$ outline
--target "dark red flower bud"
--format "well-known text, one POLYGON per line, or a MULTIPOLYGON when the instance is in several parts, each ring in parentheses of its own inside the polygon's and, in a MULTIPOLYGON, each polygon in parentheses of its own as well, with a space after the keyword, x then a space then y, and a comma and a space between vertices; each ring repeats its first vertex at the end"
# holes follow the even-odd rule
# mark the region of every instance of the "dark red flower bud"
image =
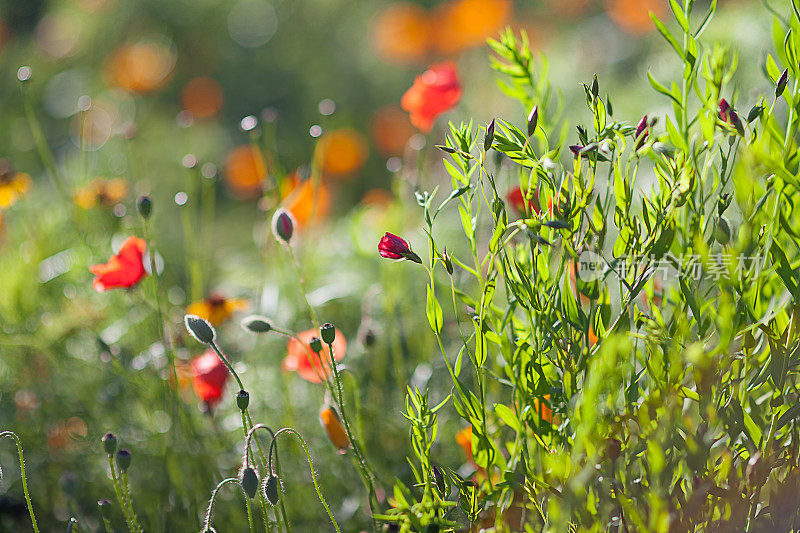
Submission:
POLYGON ((635 135, 636 145, 636 150, 639 150, 643 145, 648 136, 647 127, 647 115, 644 115, 640 121, 637 126, 635 135))
POLYGON ((585 146, 575 144, 577 145, 570 145, 569 148, 575 156, 578 156, 580 153, 585 147, 585 146))
POLYGON ((740 135, 744 135, 744 127, 737 113, 723 97, 719 103, 719 117, 721 120, 730 124, 735 128, 740 135))
POLYGON ((422 262, 418 255, 413 252, 407 242, 403 239, 393 234, 386 232, 380 241, 378 247, 379 253, 383 258, 398 259, 406 259, 421 264, 422 262))
POLYGON ((294 219, 291 213, 284 209, 278 209, 274 214, 272 222, 273 231, 276 237, 288 243, 291 239, 295 225, 294 219))

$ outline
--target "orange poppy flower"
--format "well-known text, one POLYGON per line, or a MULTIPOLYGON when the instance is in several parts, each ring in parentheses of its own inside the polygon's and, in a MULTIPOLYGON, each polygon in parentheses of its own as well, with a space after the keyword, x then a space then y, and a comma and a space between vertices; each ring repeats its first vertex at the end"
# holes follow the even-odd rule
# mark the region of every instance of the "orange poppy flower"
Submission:
POLYGON ((167 43, 158 38, 147 38, 133 44, 124 45, 116 49, 107 60, 105 68, 107 80, 113 85, 140 94, 154 91, 163 87, 169 80, 172 74, 176 60, 175 54, 167 43))
POLYGON ((107 263, 92 265, 89 270, 94 275, 93 288, 99 292, 116 288, 129 288, 137 284, 141 279, 147 275, 143 263, 143 258, 146 246, 145 241, 132 235, 125 241, 117 254, 113 255, 107 263))
POLYGON ((635 35, 642 35, 648 33, 654 29, 654 25, 650 16, 650 12, 661 18, 665 12, 666 1, 662 0, 604 0, 605 9, 610 19, 624 30, 635 35))
POLYGON ((394 155, 402 153, 408 141, 417 132, 410 122, 407 114, 398 105, 389 105, 381 108, 376 111, 372 118, 370 126, 371 136, 376 147, 383 153, 387 155, 394 155))
POLYGON ((235 195, 248 198, 257 197, 261 190, 261 186, 268 176, 268 169, 267 164, 260 150, 255 146, 249 144, 237 146, 227 154, 225 168, 225 179, 228 186, 235 195))
POLYGON ((218 113, 222 106, 224 101, 223 90, 217 81, 212 78, 205 76, 201 76, 192 79, 186 83, 181 92, 180 99, 182 107, 191 114, 194 118, 205 118, 210 117, 218 113))
POLYGON ((87 185, 76 192, 73 197, 76 204, 83 209, 91 209, 97 205, 108 208, 112 207, 122 200, 127 195, 127 182, 123 179, 113 179, 109 180, 102 178, 96 178, 87 185))
POLYGON ((308 179, 302 180, 296 173, 285 179, 282 187, 291 191, 284 195, 285 199, 283 203, 284 208, 291 212, 299 226, 303 227, 312 222, 316 222, 325 218, 329 215, 331 207, 331 199, 328 187, 321 180, 315 188, 312 180, 308 179))
POLYGON ((319 148, 322 154, 322 168, 325 174, 340 177, 351 174, 361 168, 366 160, 368 154, 367 143, 362 134, 352 128, 343 128, 326 133, 321 139, 319 148))
MULTIPOLYGON (((330 353, 327 345, 323 343, 323 348, 321 352, 322 359, 310 349, 309 343, 312 338, 319 335, 318 331, 313 328, 297 334, 297 338, 291 337, 287 343, 287 355, 282 362, 283 369, 287 371, 295 371, 304 379, 313 383, 321 383, 324 376, 330 375, 330 353)), ((333 346, 335 360, 339 361, 345 356, 347 345, 344 335, 336 328, 335 333, 335 338, 333 346)))
POLYGON ((9 159, 2 159, 0 162, 0 209, 8 208, 18 201, 30 188, 31 184, 31 178, 28 174, 20 172, 16 172, 12 163, 9 159))
POLYGON ((245 299, 229 298, 217 293, 212 293, 203 299, 192 303, 186 308, 186 313, 195 315, 208 321, 213 325, 217 326, 225 322, 231 318, 234 312, 248 308, 248 303, 245 299))
POLYGON ((332 407, 325 407, 320 412, 320 421, 331 441, 337 449, 339 453, 344 454, 351 447, 351 442, 342 424, 338 414, 332 407))
POLYGON ((472 451, 472 426, 467 426, 459 431, 456 435, 455 438, 457 444, 463 449, 466 459, 471 462, 474 463, 472 451))
POLYGON ((598 340, 599 340, 592 327, 590 325, 590 328, 588 332, 588 339, 589 343, 592 347, 597 344, 598 340))
POLYGON ((453 108, 461 98, 462 89, 455 66, 452 62, 447 62, 430 66, 425 72, 416 78, 412 87, 406 91, 401 100, 401 107, 410 113, 411 123, 424 133, 430 132, 437 117, 441 114, 453 108))
POLYGON ((406 62, 418 60, 423 58, 428 54, 431 32, 431 27, 427 10, 416 4, 408 2, 395 2, 387 6, 373 19, 371 27, 371 39, 373 46, 380 55, 386 59, 397 62, 406 62))
POLYGON ((208 407, 212 407, 220 401, 228 378, 229 372, 226 366, 213 349, 209 349, 199 356, 193 359, 191 363, 192 381, 192 385, 195 392, 199 399, 205 403, 208 407))
POLYGON ((483 45, 488 37, 492 37, 503 28, 513 12, 513 5, 511 0, 452 0, 441 5, 437 10, 435 14, 436 39, 435 44, 439 51, 446 54, 457 52, 470 47, 483 45))
POLYGON ((538 398, 534 398, 532 404, 535 412, 541 416, 541 419, 551 424, 555 422, 558 423, 558 416, 554 417, 553 412, 549 405, 550 395, 551 394, 547 394, 542 397, 542 401, 538 398))

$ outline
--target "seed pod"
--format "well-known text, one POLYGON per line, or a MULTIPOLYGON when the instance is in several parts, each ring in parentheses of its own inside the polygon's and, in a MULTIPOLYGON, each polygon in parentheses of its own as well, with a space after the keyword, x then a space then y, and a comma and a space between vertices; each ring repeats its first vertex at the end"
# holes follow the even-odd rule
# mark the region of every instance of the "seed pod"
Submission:
POLYGON ((114 454, 117 448, 117 440, 114 434, 109 432, 103 436, 101 440, 106 454, 110 455, 114 454))
POLYGON ((143 195, 138 198, 137 203, 137 210, 141 217, 146 220, 150 218, 152 211, 152 198, 146 195, 143 195))
POLYGON ((723 245, 727 245, 730 241, 731 235, 731 231, 729 223, 726 217, 723 216, 718 218, 715 228, 714 234, 716 239, 719 243, 723 245))
POLYGON ((280 490, 280 480, 274 474, 270 473, 264 480, 262 484, 262 490, 265 497, 270 504, 274 506, 278 503, 280 490))
POLYGON ((335 329, 332 323, 326 323, 321 326, 320 331, 322 340, 327 344, 332 344, 335 339, 335 329))
POLYGON ((787 85, 788 79, 788 68, 783 71, 778 80, 776 84, 775 95, 776 99, 782 95, 787 85))
POLYGON ((131 453, 126 449, 120 449, 116 454, 116 458, 118 467, 121 472, 126 472, 130 466, 132 457, 131 453))
POLYGON ((243 468, 240 478, 240 481, 243 489, 249 498, 253 499, 256 495, 258 491, 259 483, 258 477, 254 469, 250 467, 243 468))
POLYGON ((249 393, 244 390, 240 390, 237 394, 236 399, 236 403, 239 409, 243 411, 247 409, 249 405, 249 393))
POLYGON ((445 248, 442 253, 442 261, 449 275, 453 276, 454 270, 452 260, 449 254, 445 248))
POLYGON ((309 343, 309 347, 311 348, 314 353, 319 354, 322 350, 322 342, 320 338, 315 336, 310 339, 309 343))
POLYGON ((495 121, 493 118, 487 127, 486 132, 484 139, 483 145, 484 147, 484 151, 488 152, 491 148, 493 143, 495 132, 495 121))
POLYGON ((184 319, 186 328, 195 339, 204 344, 211 344, 215 341, 216 333, 213 327, 208 321, 195 315, 187 314, 184 319))
POLYGON ((535 105, 530 112, 528 116, 527 123, 527 129, 528 137, 532 136, 535 132, 538 124, 539 113, 538 112, 538 105, 535 105))
POLYGON ((288 211, 282 208, 275 211, 272 221, 272 227, 274 235, 288 244, 292 237, 294 228, 296 224, 293 215, 288 211))
POLYGON ((245 330, 255 333, 266 333, 272 330, 272 326, 267 318, 259 315, 250 315, 243 320, 241 324, 245 330))

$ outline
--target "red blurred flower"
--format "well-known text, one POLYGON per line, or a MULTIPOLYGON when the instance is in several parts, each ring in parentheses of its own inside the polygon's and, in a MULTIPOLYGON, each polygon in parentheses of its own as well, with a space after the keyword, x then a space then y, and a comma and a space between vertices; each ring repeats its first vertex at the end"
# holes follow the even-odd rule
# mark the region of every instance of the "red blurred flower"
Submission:
POLYGON ((207 406, 212 407, 221 399, 224 388, 229 375, 228 370, 226 366, 213 349, 209 349, 199 356, 193 359, 191 363, 192 385, 195 392, 199 399, 204 402, 207 406))
POLYGON ((516 187, 507 193, 507 201, 521 214, 530 213, 534 213, 538 216, 541 212, 539 201, 539 195, 538 190, 533 190, 533 199, 526 199, 520 187, 516 187))
POLYGON ((451 62, 431 65, 422 75, 416 77, 412 87, 406 91, 401 100, 402 108, 409 112, 411 123, 424 133, 429 132, 438 116, 454 107, 460 99, 462 91, 455 65, 451 62))
POLYGON ((392 259, 407 259, 421 264, 421 260, 418 255, 413 252, 407 242, 403 239, 393 234, 386 232, 380 241, 378 247, 379 253, 382 257, 392 259))
MULTIPOLYGON (((289 371, 295 371, 304 379, 313 383, 321 383, 324 375, 330 375, 330 354, 328 346, 324 344, 321 353, 322 359, 310 349, 309 343, 312 338, 320 334, 314 328, 297 334, 297 338, 291 338, 287 343, 287 355, 283 361, 283 369, 289 371)), ((335 360, 339 361, 345 356, 347 345, 345 337, 337 328, 335 332, 335 340, 332 342, 335 360)))
POLYGON ((125 241, 117 254, 111 256, 107 263, 92 265, 89 270, 95 276, 93 287, 100 292, 110 289, 119 288, 129 288, 137 284, 146 274, 143 262, 143 258, 146 245, 144 240, 131 236, 125 241))

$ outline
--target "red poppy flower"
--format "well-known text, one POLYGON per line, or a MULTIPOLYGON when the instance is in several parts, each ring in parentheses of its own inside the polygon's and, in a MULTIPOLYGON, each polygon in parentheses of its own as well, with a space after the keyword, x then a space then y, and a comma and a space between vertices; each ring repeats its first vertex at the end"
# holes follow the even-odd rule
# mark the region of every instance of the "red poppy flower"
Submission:
POLYGON ((455 65, 451 62, 431 65, 422 75, 416 77, 412 87, 402 96, 401 103, 402 108, 409 112, 412 124, 425 133, 431 130, 436 119, 439 115, 453 108, 460 99, 462 91, 455 65))
POLYGON ((413 252, 407 242, 403 239, 393 234, 386 232, 380 241, 378 247, 379 253, 382 257, 392 259, 407 259, 420 264, 422 262, 418 255, 413 252))
POLYGON ((94 289, 100 292, 110 289, 119 288, 129 288, 137 284, 146 274, 143 262, 143 258, 146 245, 144 240, 131 236, 125 241, 117 254, 113 255, 107 263, 92 265, 89 270, 95 277, 93 284, 94 289))
POLYGON ((228 369, 213 349, 209 349, 199 356, 193 359, 191 363, 192 385, 195 392, 199 399, 212 408, 221 399, 224 388, 229 375, 228 369))
MULTIPOLYGON (((320 335, 316 329, 311 329, 297 334, 297 338, 291 338, 287 343, 287 355, 283 361, 283 369, 289 371, 295 371, 304 379, 313 383, 321 383, 324 375, 330 375, 330 353, 327 345, 323 343, 323 348, 321 352, 322 359, 310 349, 309 343, 312 338, 320 335)), ((347 345, 344 335, 336 327, 333 347, 335 360, 339 361, 345 356, 347 345)))
POLYGON ((531 213, 538 215, 541 213, 538 190, 533 190, 533 198, 528 200, 524 196, 520 187, 516 187, 509 192, 506 197, 508 201, 520 214, 531 213))

